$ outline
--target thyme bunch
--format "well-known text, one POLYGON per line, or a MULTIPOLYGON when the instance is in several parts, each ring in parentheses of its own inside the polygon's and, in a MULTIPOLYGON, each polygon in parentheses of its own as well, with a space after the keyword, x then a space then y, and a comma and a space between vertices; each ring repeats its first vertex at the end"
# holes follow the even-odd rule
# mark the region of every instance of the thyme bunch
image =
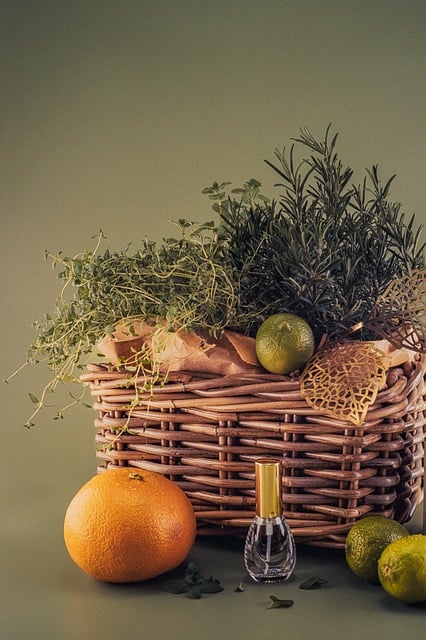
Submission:
POLYGON ((228 275, 221 245, 216 242, 211 232, 215 228, 209 223, 198 226, 179 220, 178 225, 183 235, 179 239, 167 238, 159 248, 154 242, 145 240, 136 252, 130 253, 128 249, 118 252, 110 253, 108 249, 102 254, 87 251, 70 259, 48 254, 55 266, 59 264, 63 269, 57 276, 64 283, 57 301, 54 316, 45 315, 44 321, 36 324, 38 334, 30 350, 30 361, 41 353, 47 355, 49 366, 54 370, 69 359, 91 352, 95 343, 106 333, 112 333, 118 321, 135 317, 165 320, 169 323, 170 330, 183 326, 190 328, 201 326, 215 332, 230 322, 232 307, 229 302, 234 296, 233 284, 228 275))
MULTIPOLYGON (((32 426, 37 413, 45 404, 46 395, 55 389, 58 383, 78 382, 78 373, 85 365, 88 358, 93 358, 96 345, 105 335, 112 334, 119 321, 140 317, 169 327, 170 332, 180 328, 202 328, 217 336, 227 324, 235 324, 234 314, 236 293, 227 264, 227 256, 223 244, 217 240, 217 230, 212 221, 200 224, 178 219, 179 236, 164 239, 160 245, 145 239, 136 251, 131 252, 129 247, 119 252, 99 251, 106 239, 101 231, 93 251, 85 251, 72 257, 46 252, 44 256, 52 261, 52 268, 61 270, 57 273, 61 286, 53 313, 44 315, 43 319, 35 323, 36 337, 28 349, 26 364, 36 364, 43 360, 53 372, 53 377, 42 391, 41 396, 29 395, 36 408, 25 426, 32 426)), ((56 417, 62 417, 61 411, 56 417)))

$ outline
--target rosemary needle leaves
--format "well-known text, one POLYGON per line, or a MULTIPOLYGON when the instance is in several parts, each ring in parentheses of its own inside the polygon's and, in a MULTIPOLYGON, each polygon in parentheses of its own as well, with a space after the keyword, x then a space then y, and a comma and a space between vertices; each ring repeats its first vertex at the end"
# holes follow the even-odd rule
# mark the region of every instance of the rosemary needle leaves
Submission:
POLYGON ((258 194, 259 183, 251 181, 245 185, 252 197, 238 200, 231 195, 227 198, 218 184, 217 209, 221 217, 221 231, 228 238, 230 259, 238 283, 239 305, 237 316, 240 323, 239 329, 252 335, 265 316, 282 311, 289 311, 301 316, 310 324, 318 341, 325 332, 331 336, 342 333, 367 316, 390 282, 425 266, 424 245, 420 241, 421 226, 416 229, 413 216, 407 221, 400 204, 389 200, 390 189, 394 176, 382 184, 377 165, 372 166, 359 186, 352 184, 353 170, 343 164, 336 150, 337 134, 331 136, 329 126, 323 140, 317 141, 307 129, 303 129, 290 150, 276 151, 276 162, 266 161, 282 180, 276 185, 281 191, 279 202, 267 201, 258 194), (296 148, 308 148, 309 154, 300 160, 296 156, 296 148))

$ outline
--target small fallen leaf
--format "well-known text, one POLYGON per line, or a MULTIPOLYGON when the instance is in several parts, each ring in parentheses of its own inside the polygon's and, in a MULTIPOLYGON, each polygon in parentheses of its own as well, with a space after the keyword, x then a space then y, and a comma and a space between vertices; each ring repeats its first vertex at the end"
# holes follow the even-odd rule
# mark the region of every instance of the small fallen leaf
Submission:
POLYGON ((293 600, 287 599, 281 599, 276 597, 276 596, 271 595, 269 596, 271 601, 267 607, 268 609, 281 608, 288 608, 292 606, 293 606, 294 602, 293 600))
POLYGON ((203 580, 200 585, 200 590, 201 588, 202 593, 210 594, 217 593, 223 591, 223 588, 219 581, 211 577, 207 580, 203 580))
POLYGON ((188 586, 184 581, 180 580, 171 580, 166 583, 164 587, 164 591, 165 591, 172 594, 179 594, 186 593, 188 590, 188 586))
POLYGON ((211 594, 218 593, 224 590, 219 580, 212 577, 207 579, 203 577, 196 563, 190 562, 186 568, 184 577, 180 580, 173 579, 168 581, 164 586, 164 591, 177 595, 184 594, 193 599, 197 599, 201 598, 203 594, 211 594))
POLYGON ((188 588, 188 596, 191 598, 196 599, 200 599, 202 596, 203 591, 200 585, 193 585, 188 588))
POLYGON ((317 589, 326 584, 328 584, 328 581, 318 576, 313 576, 300 584, 298 588, 306 590, 313 589, 317 589))

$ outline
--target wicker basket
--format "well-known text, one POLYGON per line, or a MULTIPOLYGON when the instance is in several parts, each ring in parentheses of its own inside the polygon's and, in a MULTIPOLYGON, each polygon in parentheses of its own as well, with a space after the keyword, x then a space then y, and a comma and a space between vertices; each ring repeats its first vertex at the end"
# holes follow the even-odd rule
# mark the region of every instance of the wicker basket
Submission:
POLYGON ((424 472, 424 434, 426 429, 425 374, 420 361, 389 369, 386 387, 381 390, 361 427, 320 415, 302 399, 298 379, 267 374, 253 374, 220 377, 180 372, 169 376, 167 383, 153 387, 152 395, 136 394, 132 371, 106 364, 90 365, 80 379, 90 385, 97 414, 95 421, 99 470, 119 466, 133 466, 161 473, 181 486, 191 500, 197 515, 199 534, 227 534, 244 535, 254 515, 254 459, 267 455, 281 458, 283 463, 284 510, 296 541, 318 546, 343 547, 347 531, 356 520, 368 514, 380 514, 406 523, 421 500, 424 472), (129 405, 137 404, 129 414, 129 405))

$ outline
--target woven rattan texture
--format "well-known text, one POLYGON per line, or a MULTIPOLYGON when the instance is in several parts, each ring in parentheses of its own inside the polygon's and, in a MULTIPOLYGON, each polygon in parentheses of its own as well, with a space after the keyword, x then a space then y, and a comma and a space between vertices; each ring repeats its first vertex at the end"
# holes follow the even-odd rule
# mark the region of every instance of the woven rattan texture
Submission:
POLYGON ((381 514, 406 523, 421 498, 424 468, 424 436, 426 428, 425 385, 424 371, 418 361, 389 370, 386 387, 380 391, 361 427, 320 415, 302 399, 298 379, 266 374, 250 374, 242 376, 211 377, 189 372, 170 375, 166 383, 155 385, 150 393, 137 392, 138 382, 132 372, 105 364, 91 365, 81 377, 82 381, 89 384, 94 398, 98 470, 119 466, 139 467, 161 473, 181 486, 192 502, 197 514, 199 534, 227 534, 244 535, 254 515, 254 460, 260 456, 279 457, 283 463, 283 491, 284 511, 297 541, 320 546, 343 547, 347 531, 356 520, 368 514, 381 514))

